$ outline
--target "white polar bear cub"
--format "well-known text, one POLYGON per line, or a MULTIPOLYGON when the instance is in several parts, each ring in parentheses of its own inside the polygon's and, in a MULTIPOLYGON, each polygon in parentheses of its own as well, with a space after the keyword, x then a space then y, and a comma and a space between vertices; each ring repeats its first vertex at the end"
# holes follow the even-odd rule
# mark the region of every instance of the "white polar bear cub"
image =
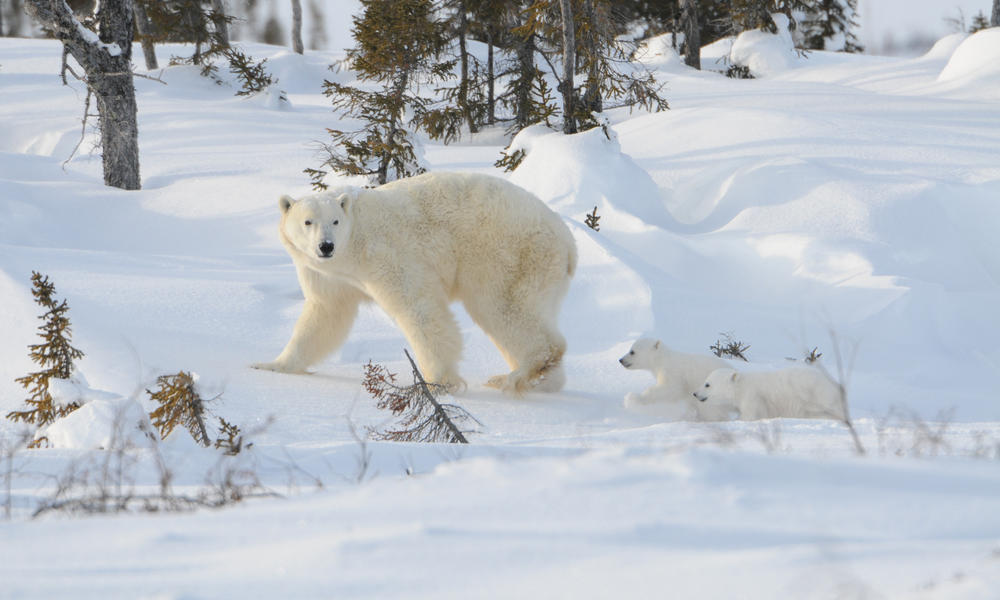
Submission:
POLYGON ((815 367, 795 367, 770 371, 740 373, 730 368, 714 370, 694 395, 700 402, 708 405, 717 404, 735 404, 742 420, 752 420, 781 417, 796 418, 824 418, 840 420, 846 419, 841 387, 815 367))
POLYGON ((730 366, 727 362, 715 356, 683 353, 670 350, 659 340, 643 338, 635 342, 628 353, 618 361, 626 368, 652 371, 658 383, 640 394, 630 393, 625 396, 625 407, 638 408, 656 403, 673 410, 671 416, 679 419, 711 421, 729 420, 729 414, 734 407, 714 404, 710 405, 694 401, 693 393, 700 388, 706 378, 712 371, 730 366))
POLYGON ((557 327, 559 309, 578 261, 574 238, 561 218, 530 192, 499 178, 479 174, 429 173, 369 189, 347 187, 296 199, 281 197, 280 239, 292 258, 305 299, 304 309, 284 350, 273 362, 253 366, 283 372, 301 372, 341 346, 349 332, 361 302, 373 300, 398 324, 414 351, 418 365, 428 381, 459 389, 465 386, 457 371, 463 339, 448 303, 460 299, 469 314, 499 348, 512 373, 494 377, 487 384, 511 392, 560 390, 565 380, 561 362, 567 344, 557 327))

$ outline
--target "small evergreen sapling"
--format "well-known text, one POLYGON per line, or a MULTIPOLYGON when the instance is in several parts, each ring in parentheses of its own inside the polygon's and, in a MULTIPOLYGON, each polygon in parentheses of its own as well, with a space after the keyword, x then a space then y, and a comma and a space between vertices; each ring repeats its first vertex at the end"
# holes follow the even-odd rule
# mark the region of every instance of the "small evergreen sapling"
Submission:
POLYGON ((149 416, 153 426, 157 428, 161 439, 166 439, 179 424, 187 429, 196 442, 206 447, 211 444, 204 421, 205 411, 204 401, 196 389, 194 376, 187 372, 181 371, 176 374, 157 377, 158 389, 154 392, 146 389, 151 399, 159 405, 149 416))
POLYGON ((599 231, 599 221, 601 217, 597 213, 597 207, 595 206, 592 212, 586 215, 585 220, 585 224, 589 227, 595 231, 599 231))
POLYGON ((981 9, 976 15, 974 15, 970 24, 969 29, 970 34, 978 32, 991 27, 990 22, 981 9))
POLYGON ((80 407, 80 403, 73 402, 65 406, 56 406, 48 390, 51 378, 68 379, 72 373, 74 362, 84 356, 82 352, 71 345, 71 324, 66 314, 68 310, 67 301, 57 302, 54 297, 55 287, 46 276, 34 271, 32 277, 34 301, 47 310, 38 318, 43 320, 38 334, 45 342, 29 346, 31 360, 41 366, 41 370, 15 380, 31 393, 26 402, 31 409, 20 411, 12 411, 6 415, 7 419, 44 426, 80 407))
POLYGON ((507 151, 509 147, 501 151, 501 158, 494 162, 494 166, 497 168, 501 168, 506 172, 510 172, 515 170, 519 166, 526 156, 526 152, 523 148, 515 150, 509 153, 507 151))
POLYGON ((749 362, 744 353, 750 348, 750 344, 745 344, 740 341, 735 339, 731 333, 721 333, 722 339, 716 341, 709 349, 718 357, 733 358, 749 362))
MULTIPOLYGON (((241 429, 237 426, 228 422, 221 417, 218 417, 219 423, 219 437, 215 440, 214 447, 222 450, 228 455, 233 456, 239 454, 244 447, 244 438, 241 429)), ((252 443, 247 445, 248 448, 252 443)))
POLYGON ((229 47, 221 53, 227 58, 229 65, 229 70, 237 79, 241 87, 234 95, 241 96, 250 96, 266 90, 277 82, 265 68, 266 58, 256 63, 251 56, 234 47, 229 47))

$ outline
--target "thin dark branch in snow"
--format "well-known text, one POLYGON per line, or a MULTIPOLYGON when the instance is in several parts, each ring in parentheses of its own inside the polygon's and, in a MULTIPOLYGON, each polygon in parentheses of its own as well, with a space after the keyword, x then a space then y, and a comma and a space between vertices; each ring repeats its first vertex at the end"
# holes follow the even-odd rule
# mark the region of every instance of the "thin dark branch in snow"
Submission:
MULTIPOLYGON (((86 136, 89 113, 91 102, 92 91, 89 86, 85 89, 87 90, 84 107, 83 116, 81 120, 81 135, 70 154, 61 165, 62 169, 65 170, 67 165, 73 158, 82 144, 86 136)), ((77 75, 70 70, 73 75, 79 79, 77 75)))

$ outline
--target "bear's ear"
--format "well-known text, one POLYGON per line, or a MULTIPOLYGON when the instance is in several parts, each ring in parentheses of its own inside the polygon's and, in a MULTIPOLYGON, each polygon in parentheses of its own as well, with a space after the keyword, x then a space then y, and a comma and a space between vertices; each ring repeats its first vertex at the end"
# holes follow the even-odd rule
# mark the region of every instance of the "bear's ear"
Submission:
POLYGON ((279 200, 279 207, 282 213, 283 214, 287 212, 295 202, 295 199, 288 195, 282 195, 279 200))
POLYGON ((738 380, 739 376, 739 372, 735 371, 734 371, 731 376, 731 380, 732 382, 736 382, 738 380))
POLYGON ((356 201, 359 195, 359 190, 355 189, 351 189, 343 194, 339 197, 341 209, 346 212, 348 211, 350 206, 356 201))
POLYGON ((655 350, 659 349, 660 345, 660 341, 658 340, 657 340, 654 345, 653 349, 655 350))

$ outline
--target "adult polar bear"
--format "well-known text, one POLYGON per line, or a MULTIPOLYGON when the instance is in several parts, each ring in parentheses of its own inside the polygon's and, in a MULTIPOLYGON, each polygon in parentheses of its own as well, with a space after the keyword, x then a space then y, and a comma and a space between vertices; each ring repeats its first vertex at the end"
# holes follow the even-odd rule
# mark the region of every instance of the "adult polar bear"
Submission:
POLYGON ((574 238, 561 218, 531 193, 502 179, 485 175, 450 173, 428 173, 371 189, 343 188, 297 199, 281 197, 280 239, 293 259, 306 303, 285 350, 272 362, 253 367, 284 372, 301 372, 343 345, 361 302, 373 300, 395 320, 415 352, 417 362, 427 380, 453 388, 465 387, 456 369, 461 353, 461 335, 448 303, 456 299, 499 348, 512 373, 491 378, 487 384, 511 392, 560 390, 565 380, 561 362, 566 344, 557 327, 559 309, 578 261, 574 238))

